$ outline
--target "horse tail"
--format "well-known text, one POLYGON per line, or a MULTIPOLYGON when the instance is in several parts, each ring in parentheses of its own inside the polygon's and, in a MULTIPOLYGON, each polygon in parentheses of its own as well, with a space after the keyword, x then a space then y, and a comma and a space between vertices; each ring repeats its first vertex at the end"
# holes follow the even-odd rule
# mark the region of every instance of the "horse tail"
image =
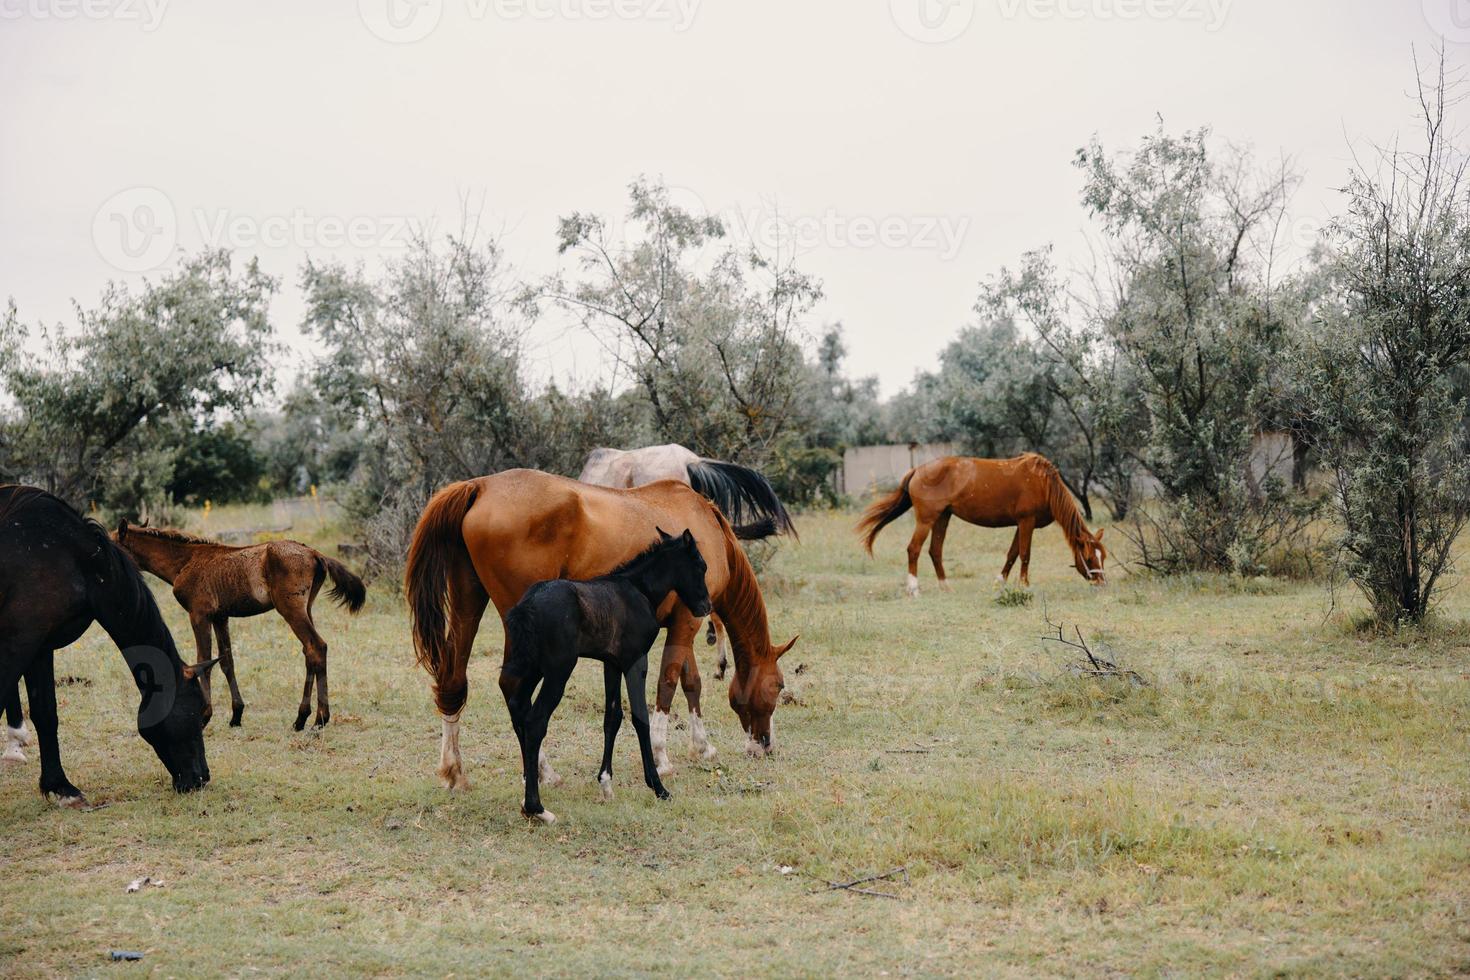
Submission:
POLYGON ((327 594, 354 615, 358 613, 365 602, 366 590, 363 581, 339 561, 318 553, 317 557, 319 572, 330 576, 334 584, 327 594))
POLYGON ((775 521, 770 518, 766 518, 749 524, 734 526, 730 528, 738 540, 761 540, 777 534, 777 527, 775 521))
POLYGON ((687 473, 690 484, 697 492, 714 502, 732 523, 743 522, 748 515, 756 521, 770 519, 776 532, 797 535, 791 518, 767 479, 757 471, 737 464, 716 460, 702 459, 687 465, 687 473))
POLYGON ((858 533, 864 536, 863 543, 868 554, 872 555, 873 544, 879 532, 887 525, 909 510, 913 506, 909 491, 909 484, 914 472, 912 469, 905 474, 897 488, 889 494, 874 501, 864 512, 857 526, 858 533))
POLYGON ((462 524, 466 514, 478 496, 479 484, 473 481, 462 481, 443 488, 432 497, 422 512, 410 543, 405 572, 405 593, 411 617, 411 627, 417 662, 433 676, 436 701, 442 714, 454 715, 463 707, 465 688, 464 677, 455 677, 457 668, 449 641, 450 585, 452 572, 459 563, 469 561, 468 551, 463 541, 462 524))

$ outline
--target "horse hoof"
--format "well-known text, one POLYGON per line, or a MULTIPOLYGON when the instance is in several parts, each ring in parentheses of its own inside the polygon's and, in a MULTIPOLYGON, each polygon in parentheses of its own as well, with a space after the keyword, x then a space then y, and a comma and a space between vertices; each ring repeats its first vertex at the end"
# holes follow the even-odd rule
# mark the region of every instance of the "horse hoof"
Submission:
POLYGON ((599 776, 598 783, 600 796, 603 801, 609 801, 613 799, 614 794, 612 776, 606 772, 599 776))
POLYGON ((74 794, 47 794, 47 798, 56 806, 67 809, 85 809, 88 805, 88 801, 79 791, 74 794))
POLYGON ((242 704, 232 710, 230 723, 230 727, 240 727, 243 715, 244 705, 242 704))
POLYGON ((0 754, 0 762, 22 764, 27 761, 27 757, 19 745, 13 743, 7 747, 3 754, 0 754))
POLYGON ((543 809, 541 812, 534 814, 528 814, 523 810, 523 815, 530 819, 538 820, 549 825, 555 823, 557 818, 551 811, 543 809))
POLYGON ((299 732, 303 730, 305 726, 307 715, 301 715, 293 724, 292 726, 295 731, 299 732))
POLYGON ((553 788, 561 786, 564 781, 563 776, 548 768, 538 777, 538 785, 544 787, 553 788))
POLYGON ((667 776, 674 772, 674 767, 672 763, 668 761, 664 761, 656 766, 656 771, 660 777, 667 776))
POLYGON ((23 721, 19 728, 13 728, 6 726, 5 733, 9 741, 17 744, 23 747, 33 744, 33 736, 23 721))
POLYGON ((716 758, 718 753, 716 748, 711 744, 707 744, 702 748, 695 746, 691 747, 690 754, 692 760, 699 761, 703 761, 707 762, 716 758))
POLYGON ((314 722, 314 727, 318 729, 324 728, 329 723, 329 716, 325 717, 318 717, 314 722))
POLYGON ((670 792, 662 786, 658 786, 654 788, 654 792, 657 799, 665 801, 672 799, 670 792))

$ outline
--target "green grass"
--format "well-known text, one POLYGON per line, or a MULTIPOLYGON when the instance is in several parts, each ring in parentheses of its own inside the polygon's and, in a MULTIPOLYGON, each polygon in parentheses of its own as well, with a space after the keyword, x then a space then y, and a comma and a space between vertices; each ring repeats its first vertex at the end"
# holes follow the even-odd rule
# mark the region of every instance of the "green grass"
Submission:
MULTIPOLYGON (((498 631, 486 631, 473 667, 463 742, 472 791, 451 798, 434 781, 439 725, 411 653, 401 601, 379 585, 356 620, 322 601, 317 616, 329 642, 334 721, 322 734, 290 732, 303 664, 283 622, 274 614, 234 624, 245 728, 210 727, 211 786, 180 798, 133 727, 134 693, 120 658, 95 629, 60 657, 63 749, 71 779, 106 808, 78 814, 46 807, 35 792, 37 764, 0 769, 0 820, 8 834, 0 907, 0 976, 146 970, 160 975, 329 973, 872 974, 1455 974, 1470 971, 1470 667, 1470 593, 1451 592, 1431 633, 1378 636, 1353 629, 1354 601, 1305 582, 1135 579, 1118 573, 1099 591, 1077 577, 1054 530, 1038 534, 1030 605, 998 597, 991 582, 1010 536, 961 525, 948 540, 953 592, 935 590, 926 559, 919 600, 903 598, 903 523, 886 531, 871 562, 851 538, 852 515, 806 515, 800 545, 783 545, 764 573, 776 640, 802 634, 784 663, 789 701, 776 711, 776 757, 749 761, 705 647, 706 711, 720 755, 715 766, 689 763, 685 731, 670 734, 680 764, 662 804, 640 785, 631 730, 619 742, 617 799, 597 802, 600 671, 584 664, 553 723, 548 747, 567 784, 543 795, 561 820, 549 828, 520 818, 515 745, 496 686, 498 631), (1071 652, 1043 642, 1044 618, 1082 627, 1089 641, 1147 684, 1075 675, 1071 652), (909 880, 874 885, 897 900, 812 888, 904 865, 909 880), (105 954, 114 948, 145 950, 143 964, 112 967, 105 954), (167 884, 126 896, 126 882, 149 873, 167 884)), ((330 515, 291 534, 328 545, 345 538, 330 515)), ((178 638, 189 636, 182 612, 164 588, 157 593, 178 638)))

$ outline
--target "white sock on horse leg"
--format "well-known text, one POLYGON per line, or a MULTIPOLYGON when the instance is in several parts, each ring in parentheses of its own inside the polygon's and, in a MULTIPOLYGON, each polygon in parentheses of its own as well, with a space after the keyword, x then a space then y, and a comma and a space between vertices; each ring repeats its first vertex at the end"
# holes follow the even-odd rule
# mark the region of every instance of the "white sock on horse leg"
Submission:
POLYGON ((603 801, 610 801, 614 796, 612 775, 608 772, 604 770, 599 775, 598 780, 600 796, 603 801))
POLYGON ((649 718, 650 743, 657 771, 660 776, 667 775, 674 770, 667 751, 667 736, 669 720, 669 714, 656 708, 649 718))
POLYGON ((468 783, 464 776, 459 743, 460 722, 461 712, 457 712, 453 716, 442 716, 441 759, 438 773, 447 790, 463 790, 468 788, 468 783))
POLYGON ((717 751, 710 741, 701 715, 696 712, 691 712, 690 720, 691 754, 696 759, 710 760, 716 757, 717 751))
POLYGON ((917 597, 919 593, 918 579, 915 575, 909 574, 906 580, 906 590, 908 595, 912 597, 917 597))
POLYGON ((27 726, 23 718, 20 725, 13 728, 6 725, 6 731, 7 739, 23 747, 32 744, 33 737, 27 726))
POLYGON ((543 746, 538 752, 538 783, 543 786, 553 787, 561 785, 563 781, 561 776, 552 769, 543 746))

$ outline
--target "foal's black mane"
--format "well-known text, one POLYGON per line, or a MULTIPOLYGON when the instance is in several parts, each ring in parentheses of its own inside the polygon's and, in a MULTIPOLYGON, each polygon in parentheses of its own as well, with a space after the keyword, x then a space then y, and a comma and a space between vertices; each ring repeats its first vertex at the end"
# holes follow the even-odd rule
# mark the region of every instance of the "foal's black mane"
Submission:
POLYGON ((130 556, 110 539, 107 530, 95 520, 84 516, 61 498, 34 487, 15 485, 0 485, 0 525, 23 514, 38 516, 45 526, 67 537, 74 545, 76 554, 86 568, 100 576, 106 589, 96 596, 100 602, 93 614, 108 632, 119 627, 138 631, 138 640, 149 639, 178 656, 171 635, 141 573, 130 556))
POLYGON ((676 535, 670 539, 656 541, 642 552, 618 566, 601 578, 623 577, 641 570, 644 565, 662 556, 662 554, 682 544, 680 537, 676 535))

